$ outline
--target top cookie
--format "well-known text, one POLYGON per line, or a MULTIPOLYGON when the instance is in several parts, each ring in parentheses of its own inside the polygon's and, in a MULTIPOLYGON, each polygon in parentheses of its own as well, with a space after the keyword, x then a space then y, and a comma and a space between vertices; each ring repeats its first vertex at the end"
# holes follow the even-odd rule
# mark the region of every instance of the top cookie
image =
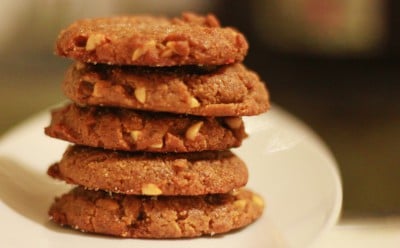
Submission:
POLYGON ((85 19, 75 22, 60 33, 56 45, 56 54, 89 63, 103 63, 121 65, 160 66, 193 65, 218 65, 229 64, 242 61, 247 53, 248 43, 243 35, 231 27, 221 27, 218 21, 214 15, 201 16, 191 13, 184 13, 181 18, 168 19, 163 17, 141 16, 125 16, 105 18, 85 19))

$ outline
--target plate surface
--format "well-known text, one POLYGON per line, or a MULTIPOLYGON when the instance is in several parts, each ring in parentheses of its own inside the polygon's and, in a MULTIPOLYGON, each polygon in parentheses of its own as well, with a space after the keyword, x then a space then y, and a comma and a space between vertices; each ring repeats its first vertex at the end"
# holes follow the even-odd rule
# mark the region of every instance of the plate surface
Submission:
POLYGON ((43 133, 43 128, 50 122, 48 109, 31 118, 7 133, 0 141, 0 230, 1 236, 0 247, 98 247, 149 247, 154 248, 189 247, 305 247, 309 245, 335 224, 340 212, 342 201, 342 188, 335 161, 329 151, 323 143, 309 128, 277 106, 273 106, 272 110, 266 114, 245 118, 246 128, 249 135, 240 148, 234 150, 248 165, 250 176, 248 187, 262 195, 267 203, 267 208, 262 218, 246 228, 225 235, 179 240, 153 240, 121 239, 81 233, 56 226, 47 220, 47 210, 55 196, 67 191, 69 187, 62 183, 48 178, 45 172, 50 164, 60 159, 68 143, 46 137, 43 133))

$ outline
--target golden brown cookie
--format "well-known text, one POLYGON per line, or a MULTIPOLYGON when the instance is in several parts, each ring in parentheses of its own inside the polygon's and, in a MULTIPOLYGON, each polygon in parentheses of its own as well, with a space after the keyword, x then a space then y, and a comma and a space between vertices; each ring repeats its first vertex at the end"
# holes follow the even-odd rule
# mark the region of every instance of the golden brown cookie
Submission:
POLYGON ((225 27, 220 27, 219 22, 214 15, 201 16, 191 13, 184 13, 181 18, 168 19, 163 17, 143 16, 123 16, 106 18, 86 19, 75 22, 60 33, 56 46, 56 53, 59 55, 90 63, 99 63, 123 65, 158 66, 169 66, 193 64, 212 65, 230 64, 236 62, 242 61, 247 53, 248 45, 244 36, 233 28, 225 27))
POLYGON ((256 115, 269 110, 269 96, 265 86, 256 73, 247 69, 244 65, 240 64, 211 68, 204 68, 192 66, 165 68, 131 67, 124 67, 75 63, 67 72, 63 85, 63 91, 73 101, 81 105, 102 105, 145 110, 188 114, 206 116, 239 116, 256 115))
POLYGON ((115 150, 136 151, 169 152, 190 152, 208 150, 222 150, 239 146, 246 136, 242 119, 238 117, 226 117, 222 118, 206 117, 200 117, 181 115, 174 115, 166 113, 141 112, 118 108, 92 107, 79 107, 73 103, 52 112, 52 119, 50 125, 45 129, 45 133, 52 137, 78 144, 115 150))
POLYGON ((77 184, 92 189, 99 189, 115 193, 151 195, 196 195, 222 193, 226 193, 234 189, 242 187, 247 183, 248 177, 247 169, 243 161, 229 151, 212 151, 192 153, 164 153, 160 154, 150 153, 138 153, 114 151, 82 146, 70 146, 64 154, 62 160, 49 168, 48 173, 51 176, 73 184, 77 184))
POLYGON ((231 194, 208 195, 202 196, 169 196, 149 197, 118 194, 110 194, 103 191, 90 191, 79 187, 56 199, 49 211, 49 216, 54 222, 63 226, 69 226, 80 231, 132 238, 175 238, 192 237, 222 233, 248 225, 261 216, 264 206, 262 198, 251 192, 243 189, 231 194))

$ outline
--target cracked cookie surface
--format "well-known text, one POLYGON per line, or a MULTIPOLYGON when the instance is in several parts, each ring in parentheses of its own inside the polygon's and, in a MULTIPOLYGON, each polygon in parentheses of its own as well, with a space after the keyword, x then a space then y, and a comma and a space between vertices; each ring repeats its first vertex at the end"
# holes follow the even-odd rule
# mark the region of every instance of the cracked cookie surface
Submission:
POLYGON ((262 198, 256 194, 244 189, 239 190, 231 194, 223 194, 199 196, 175 196, 165 197, 161 196, 155 197, 137 196, 118 194, 111 194, 101 191, 91 191, 78 187, 56 199, 49 211, 49 216, 55 223, 82 231, 131 238, 173 238, 194 237, 204 235, 210 235, 227 232, 248 225, 261 216, 264 206, 262 198))
POLYGON ((63 86, 64 94, 79 105, 96 105, 111 106, 135 109, 188 114, 206 116, 241 116, 256 115, 269 110, 269 95, 265 86, 256 73, 248 69, 242 64, 208 68, 192 66, 164 68, 132 67, 127 67, 100 65, 91 65, 78 62, 71 66, 66 74, 63 86))
POLYGON ((242 61, 247 53, 248 44, 243 34, 230 27, 221 27, 216 17, 212 15, 201 16, 193 13, 183 13, 182 17, 169 19, 164 17, 144 16, 123 16, 104 18, 86 19, 80 20, 72 24, 60 33, 56 45, 56 54, 63 56, 90 63, 99 63, 123 65, 158 66, 169 66, 195 64, 210 65, 216 65, 229 64, 242 61))
POLYGON ((176 115, 165 113, 141 112, 132 110, 117 108, 95 107, 80 107, 75 104, 70 104, 61 108, 53 110, 51 122, 49 126, 45 128, 45 133, 52 137, 65 140, 77 144, 116 150, 133 151, 172 152, 190 152, 208 150, 222 150, 234 147, 238 147, 246 136, 242 119, 239 117, 202 117, 182 115, 176 115))
POLYGON ((81 185, 87 188, 104 190, 110 192, 140 195, 199 195, 221 193, 225 193, 244 186, 248 179, 248 171, 243 161, 229 151, 213 151, 190 153, 165 153, 161 154, 147 153, 133 153, 99 149, 81 146, 70 146, 65 152, 61 161, 51 166, 47 171, 50 176, 63 180, 69 183, 81 185))

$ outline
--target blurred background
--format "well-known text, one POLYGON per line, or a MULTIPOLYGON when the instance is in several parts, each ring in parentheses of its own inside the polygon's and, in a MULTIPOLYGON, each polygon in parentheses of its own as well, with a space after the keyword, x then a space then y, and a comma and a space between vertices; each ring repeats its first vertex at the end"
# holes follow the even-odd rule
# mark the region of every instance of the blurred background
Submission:
POLYGON ((54 42, 59 31, 78 18, 121 14, 144 13, 171 15, 179 15, 180 11, 190 10, 202 13, 214 12, 220 19, 223 25, 235 26, 247 36, 250 44, 250 50, 245 62, 249 68, 257 71, 270 89, 273 102, 281 106, 305 122, 319 134, 331 149, 339 164, 344 186, 343 220, 354 218, 400 216, 400 105, 400 0, 254 0, 242 1, 220 0, 121 1, 35 0, 2 0, 0 11, 0 135, 34 113, 65 99, 61 92, 60 87, 64 72, 70 61, 53 55, 54 42))

